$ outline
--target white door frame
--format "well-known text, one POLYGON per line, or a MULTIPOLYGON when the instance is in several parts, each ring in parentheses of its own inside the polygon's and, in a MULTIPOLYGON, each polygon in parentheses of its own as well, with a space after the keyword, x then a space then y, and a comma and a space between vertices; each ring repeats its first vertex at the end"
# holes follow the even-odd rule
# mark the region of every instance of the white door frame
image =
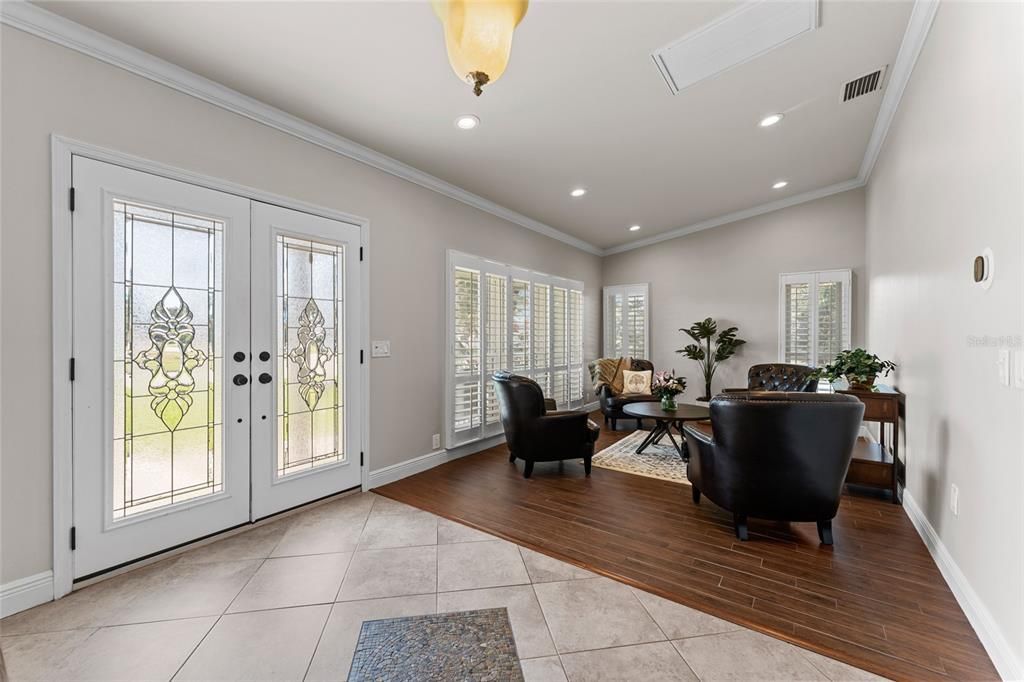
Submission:
MULTIPOLYGON (((73 519, 72 385, 69 373, 69 366, 73 351, 72 338, 72 214, 69 201, 72 185, 72 157, 76 155, 286 208, 356 225, 360 228, 360 248, 363 253, 369 249, 369 223, 367 219, 109 149, 53 134, 51 145, 52 284, 52 347, 53 547, 53 579, 54 599, 72 592, 74 556, 70 546, 70 536, 73 519)), ((365 453, 361 476, 362 490, 368 490, 371 455, 369 426, 370 422, 370 362, 364 362, 360 367, 361 394, 366 398, 359 407, 361 426, 361 451, 365 453)), ((360 269, 362 293, 361 347, 368 350, 370 343, 370 266, 367 258, 360 269)))

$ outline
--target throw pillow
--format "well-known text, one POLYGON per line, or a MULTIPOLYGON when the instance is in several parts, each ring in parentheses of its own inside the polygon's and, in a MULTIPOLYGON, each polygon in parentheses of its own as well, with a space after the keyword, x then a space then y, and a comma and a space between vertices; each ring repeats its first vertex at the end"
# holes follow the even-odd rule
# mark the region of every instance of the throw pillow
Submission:
POLYGON ((636 371, 626 370, 623 372, 624 378, 624 388, 623 392, 629 394, 650 394, 653 372, 651 371, 636 371))
POLYGON ((602 385, 613 386, 617 375, 623 362, 621 358, 599 358, 591 364, 592 379, 595 392, 599 390, 602 385))
POLYGON ((618 358, 618 365, 611 384, 612 392, 615 396, 621 394, 624 390, 624 371, 627 371, 631 367, 627 358, 618 358))

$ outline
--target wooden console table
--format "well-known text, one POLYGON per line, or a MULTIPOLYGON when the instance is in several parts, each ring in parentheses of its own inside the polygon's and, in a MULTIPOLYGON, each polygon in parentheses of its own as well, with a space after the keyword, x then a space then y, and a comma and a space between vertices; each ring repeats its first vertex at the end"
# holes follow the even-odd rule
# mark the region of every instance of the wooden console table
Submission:
POLYGON ((888 490, 894 504, 901 504, 900 488, 905 484, 905 463, 899 459, 899 439, 900 421, 905 416, 905 395, 888 385, 876 385, 874 391, 854 390, 839 390, 835 392, 851 395, 859 399, 865 406, 863 421, 879 423, 878 443, 873 443, 858 437, 846 480, 848 484, 888 490))

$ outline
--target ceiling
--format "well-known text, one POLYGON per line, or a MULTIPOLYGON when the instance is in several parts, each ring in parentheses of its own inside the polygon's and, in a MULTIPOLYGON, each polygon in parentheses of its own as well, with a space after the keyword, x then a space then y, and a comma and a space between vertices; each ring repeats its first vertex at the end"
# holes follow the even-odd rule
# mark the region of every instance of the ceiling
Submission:
POLYGON ((534 2, 516 32, 509 69, 478 98, 454 76, 447 61, 440 24, 427 2, 38 2, 45 8, 385 154, 598 247, 608 248, 856 178, 880 106, 881 91, 841 104, 840 89, 846 81, 894 62, 913 3, 822 0, 819 30, 806 33, 772 51, 672 96, 649 54, 735 8, 734 2, 534 2), (472 132, 456 129, 454 119, 470 112, 482 121, 472 132), (775 112, 786 113, 782 123, 760 129, 760 118, 775 112), (570 190, 581 185, 589 191, 582 199, 570 198, 570 190), (790 182, 782 191, 771 188, 780 178, 790 182))

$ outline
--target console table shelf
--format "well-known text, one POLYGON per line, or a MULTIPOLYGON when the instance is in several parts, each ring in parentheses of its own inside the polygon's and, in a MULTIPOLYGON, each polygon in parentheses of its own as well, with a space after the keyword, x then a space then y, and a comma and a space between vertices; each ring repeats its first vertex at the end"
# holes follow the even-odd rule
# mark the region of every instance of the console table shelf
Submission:
POLYGON ((905 416, 905 395, 893 388, 885 385, 877 385, 874 391, 852 390, 838 390, 837 392, 855 396, 865 405, 863 421, 879 423, 877 444, 860 437, 856 444, 846 480, 848 484, 888 490, 893 503, 901 504, 901 488, 905 483, 905 463, 899 459, 899 441, 900 421, 905 416))

